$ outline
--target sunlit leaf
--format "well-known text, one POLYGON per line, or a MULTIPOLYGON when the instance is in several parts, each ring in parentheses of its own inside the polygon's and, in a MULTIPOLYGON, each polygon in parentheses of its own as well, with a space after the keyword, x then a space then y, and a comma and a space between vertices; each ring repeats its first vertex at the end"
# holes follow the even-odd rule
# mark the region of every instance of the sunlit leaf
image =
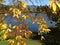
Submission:
POLYGON ((29 31, 29 33, 32 33, 32 31, 29 31))
POLYGON ((9 40, 9 45, 14 45, 14 40, 9 40))
POLYGON ((25 34, 25 38, 29 39, 31 34, 33 33, 30 31, 26 31, 25 34))
POLYGON ((37 24, 41 24, 41 22, 37 22, 37 24))
POLYGON ((15 26, 11 27, 14 29, 17 27, 15 26))
POLYGON ((60 1, 56 2, 56 3, 60 9, 60 1))
POLYGON ((1 30, 0 33, 1 36, 5 31, 6 30, 1 30))
POLYGON ((51 3, 57 1, 55 0, 49 0, 50 2, 51 3))
POLYGON ((7 17, 8 15, 8 13, 3 14, 7 17))
POLYGON ((56 3, 53 3, 52 6, 53 11, 56 12, 57 8, 57 7, 56 3))
POLYGON ((10 29, 6 29, 10 32, 12 32, 12 30, 10 29))
POLYGON ((52 30, 49 29, 46 29, 45 32, 48 33, 52 30))
POLYGON ((25 38, 29 39, 30 37, 29 33, 25 33, 25 38))
POLYGON ((41 40, 45 40, 44 36, 41 36, 41 40))
POLYGON ((22 41, 22 36, 16 36, 16 40, 20 41, 21 39, 22 41))
POLYGON ((32 23, 33 24, 35 24, 34 20, 32 23))
POLYGON ((17 42, 17 45, 25 45, 27 44, 23 41, 19 41, 21 42, 17 42))
POLYGON ((27 44, 23 41, 21 41, 21 45, 25 45, 27 44))
POLYGON ((24 8, 26 8, 26 3, 25 2, 21 2, 20 5, 24 8))
POLYGON ((17 42, 17 45, 20 45, 20 42, 17 42))
POLYGON ((4 33, 4 35, 2 37, 4 40, 7 39, 8 35, 4 33))
POLYGON ((13 9, 14 8, 10 8, 9 11, 12 11, 13 9))
POLYGON ((3 24, 1 28, 4 29, 8 28, 7 27, 7 24, 3 24))
POLYGON ((26 20, 27 16, 26 18, 26 15, 21 16, 26 20))

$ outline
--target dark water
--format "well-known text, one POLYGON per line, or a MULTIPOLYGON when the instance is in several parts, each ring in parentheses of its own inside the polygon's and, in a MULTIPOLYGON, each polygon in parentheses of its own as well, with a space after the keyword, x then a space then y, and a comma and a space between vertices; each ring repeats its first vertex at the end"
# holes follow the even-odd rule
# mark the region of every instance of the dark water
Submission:
MULTIPOLYGON (((15 22, 13 21, 17 19, 14 17, 13 19, 12 16, 9 15, 8 17, 4 17, 4 21, 5 20, 7 24, 18 25, 20 24, 19 21, 15 22)), ((28 23, 28 25, 31 31, 36 32, 38 31, 38 24, 32 24, 32 21, 30 19, 26 19, 26 20, 28 23)), ((48 17, 44 14, 40 15, 43 16, 44 20, 45 19, 48 26, 55 26, 55 22, 51 21, 54 23, 51 24, 50 22, 51 20, 48 21, 48 17)), ((31 13, 31 16, 35 16, 36 13, 31 13)), ((23 22, 22 21, 22 23, 23 23, 23 22)))

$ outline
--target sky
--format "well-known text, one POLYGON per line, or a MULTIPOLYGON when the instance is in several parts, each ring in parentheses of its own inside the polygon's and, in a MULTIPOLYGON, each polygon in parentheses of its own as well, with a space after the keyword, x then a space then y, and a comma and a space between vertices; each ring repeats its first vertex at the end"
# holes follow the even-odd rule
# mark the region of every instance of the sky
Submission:
MULTIPOLYGON (((39 0, 41 1, 37 0, 32 0, 34 6, 35 5, 47 5, 49 1, 50 0, 39 0)), ((8 5, 12 4, 12 0, 6 0, 5 4, 8 5)), ((28 0, 27 1, 25 0, 22 1, 26 1, 27 5, 32 5, 32 3, 28 0)))
MULTIPOLYGON (((39 0, 41 1, 37 0, 32 0, 34 3, 34 5, 47 5, 49 1, 50 0, 39 0)), ((32 5, 32 4, 29 0, 27 3, 28 5, 32 5)))

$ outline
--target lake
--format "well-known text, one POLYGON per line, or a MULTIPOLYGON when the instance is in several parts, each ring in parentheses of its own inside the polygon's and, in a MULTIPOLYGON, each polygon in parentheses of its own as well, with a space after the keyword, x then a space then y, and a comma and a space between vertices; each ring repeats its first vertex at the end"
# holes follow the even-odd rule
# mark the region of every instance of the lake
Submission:
MULTIPOLYGON (((34 32, 38 32, 38 24, 32 24, 32 21, 30 19, 26 19, 26 20, 28 23, 29 29, 34 32)), ((5 20, 7 24, 18 25, 19 25, 19 21, 15 22, 13 21, 17 19, 15 17, 13 18, 9 15, 8 17, 4 17, 4 21, 5 20)), ((39 15, 43 17, 46 21, 46 23, 49 27, 53 26, 54 27, 56 23, 48 19, 47 15, 46 14, 42 14, 38 13, 37 16, 39 16, 39 15), (50 23, 51 22, 53 23, 50 23)), ((30 12, 31 16, 35 16, 36 13, 31 13, 30 12)), ((23 23, 23 22, 22 21, 22 23, 23 23)))

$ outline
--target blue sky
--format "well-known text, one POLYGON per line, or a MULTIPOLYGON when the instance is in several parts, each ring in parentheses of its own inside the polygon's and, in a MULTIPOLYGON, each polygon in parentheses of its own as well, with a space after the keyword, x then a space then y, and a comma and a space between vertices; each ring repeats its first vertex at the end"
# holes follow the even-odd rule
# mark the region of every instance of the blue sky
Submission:
MULTIPOLYGON (((44 5, 48 4, 49 0, 40 0, 40 3, 39 0, 33 0, 31 1, 35 4, 33 5, 44 5)), ((9 4, 13 1, 9 0, 6 0, 6 3, 4 4, 9 4)), ((27 5, 32 5, 32 3, 28 0, 27 1, 27 5)), ((22 0, 24 1, 26 0, 22 0)))
MULTIPOLYGON (((39 0, 32 0, 34 3, 34 5, 44 5, 48 4, 49 0, 40 0, 40 3, 39 0)), ((28 5, 32 5, 32 4, 29 0, 27 3, 28 5)))

